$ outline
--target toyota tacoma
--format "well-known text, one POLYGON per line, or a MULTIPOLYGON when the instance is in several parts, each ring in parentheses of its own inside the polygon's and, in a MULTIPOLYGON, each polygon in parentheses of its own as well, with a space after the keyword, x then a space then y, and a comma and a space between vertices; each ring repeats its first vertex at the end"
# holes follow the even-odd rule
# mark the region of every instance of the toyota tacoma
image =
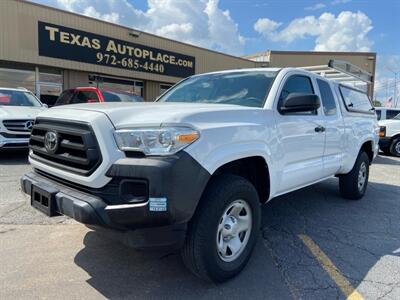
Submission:
POLYGON ((378 151, 379 130, 374 110, 366 93, 301 69, 291 68, 261 68, 224 71, 192 76, 182 81, 167 91, 154 103, 120 103, 84 104, 53 108, 41 114, 37 119, 32 132, 29 158, 34 170, 21 178, 21 185, 24 192, 31 196, 31 205, 50 216, 66 215, 96 230, 120 236, 126 244, 142 249, 150 247, 169 246, 179 247, 185 264, 192 272, 202 278, 216 282, 222 282, 238 274, 247 263, 259 235, 261 205, 278 196, 333 177, 338 177, 340 193, 346 199, 361 199, 366 192, 370 165, 378 151))

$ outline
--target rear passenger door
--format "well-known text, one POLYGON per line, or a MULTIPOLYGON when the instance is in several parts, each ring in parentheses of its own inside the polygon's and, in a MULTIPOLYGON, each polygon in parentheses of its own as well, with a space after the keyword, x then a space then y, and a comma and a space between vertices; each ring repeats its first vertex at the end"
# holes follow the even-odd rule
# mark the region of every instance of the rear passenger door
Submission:
POLYGON ((324 176, 334 175, 340 169, 342 162, 343 147, 342 143, 344 131, 344 125, 340 113, 338 103, 331 85, 329 82, 323 79, 317 78, 316 80, 320 95, 321 103, 323 109, 323 113, 325 117, 325 142, 323 158, 324 176))

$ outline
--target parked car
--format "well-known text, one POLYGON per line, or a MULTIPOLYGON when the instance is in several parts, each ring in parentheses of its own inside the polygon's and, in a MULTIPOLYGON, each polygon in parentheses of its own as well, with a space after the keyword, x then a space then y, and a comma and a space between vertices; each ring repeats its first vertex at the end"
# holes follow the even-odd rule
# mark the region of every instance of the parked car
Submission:
POLYGON ((29 91, 25 89, 4 88, 0 87, 0 150, 23 148, 28 148, 29 137, 37 114, 47 108, 47 106, 41 103, 37 97, 29 91))
POLYGON ((34 170, 21 178, 22 190, 31 196, 31 205, 50 216, 61 214, 69 216, 95 230, 113 232, 129 245, 141 249, 159 246, 180 246, 184 263, 195 274, 202 278, 216 282, 224 281, 238 274, 246 264, 258 239, 261 217, 260 205, 278 196, 332 177, 338 177, 341 196, 348 199, 361 199, 366 192, 370 166, 378 151, 379 129, 374 111, 367 94, 353 88, 330 81, 313 73, 293 68, 263 68, 226 71, 192 76, 182 81, 160 97, 156 103, 126 104, 94 104, 52 109, 41 114, 34 127, 30 143, 30 159, 34 170))
POLYGON ((64 105, 69 104, 92 103, 103 102, 143 102, 143 98, 134 94, 130 93, 121 92, 102 89, 94 87, 77 87, 77 88, 65 90, 59 97, 56 102, 54 106, 64 105))
POLYGON ((375 109, 378 120, 385 120, 392 119, 397 116, 400 112, 400 108, 392 108, 378 107, 376 108, 375 109))
POLYGON ((385 154, 389 154, 400 157, 400 113, 393 118, 389 120, 383 120, 379 121, 380 129, 380 137, 379 144, 380 148, 385 154))

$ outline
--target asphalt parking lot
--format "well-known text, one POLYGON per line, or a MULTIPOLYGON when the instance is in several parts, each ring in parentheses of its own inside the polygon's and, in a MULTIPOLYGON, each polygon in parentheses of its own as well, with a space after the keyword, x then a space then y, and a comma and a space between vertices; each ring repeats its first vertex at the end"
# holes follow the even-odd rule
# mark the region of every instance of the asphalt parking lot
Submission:
POLYGON ((29 199, 20 192, 19 177, 30 168, 26 158, 26 152, 0 154, 0 299, 66 298, 71 299, 128 298, 152 299, 156 298, 171 299, 181 298, 204 299, 225 298, 280 299, 400 299, 400 159, 387 156, 379 156, 370 170, 370 182, 366 196, 360 201, 346 201, 339 196, 337 180, 333 179, 277 198, 264 206, 262 228, 255 252, 247 267, 238 277, 224 284, 214 285, 199 281, 185 269, 177 253, 161 252, 136 252, 117 243, 106 239, 72 220, 62 217, 49 219, 29 206, 29 199))

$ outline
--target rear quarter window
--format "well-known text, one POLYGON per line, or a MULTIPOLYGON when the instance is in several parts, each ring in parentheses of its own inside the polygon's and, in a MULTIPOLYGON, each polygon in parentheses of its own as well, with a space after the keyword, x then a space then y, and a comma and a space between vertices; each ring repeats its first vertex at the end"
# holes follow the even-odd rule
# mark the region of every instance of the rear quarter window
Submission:
POLYGON ((326 116, 336 115, 337 111, 335 100, 330 86, 329 83, 323 80, 319 79, 317 79, 317 83, 320 91, 322 103, 323 104, 324 112, 326 116))
POLYGON ((373 106, 367 94, 361 91, 345 86, 341 85, 339 89, 344 102, 346 107, 348 111, 364 113, 369 113, 374 114, 373 110, 373 106))

